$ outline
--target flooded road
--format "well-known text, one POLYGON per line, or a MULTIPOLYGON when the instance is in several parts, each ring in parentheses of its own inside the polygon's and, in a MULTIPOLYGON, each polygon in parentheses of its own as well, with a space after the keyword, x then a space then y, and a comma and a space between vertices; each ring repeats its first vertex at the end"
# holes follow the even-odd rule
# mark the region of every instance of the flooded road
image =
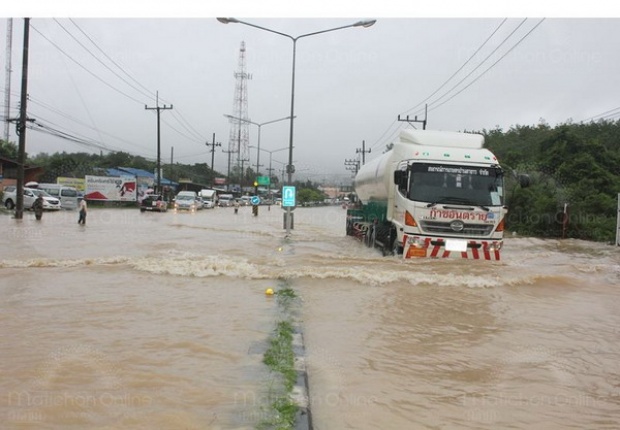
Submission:
POLYGON ((401 261, 368 249, 344 234, 345 211, 338 207, 296 208, 292 241, 283 241, 282 209, 261 207, 257 218, 245 207, 235 216, 231 207, 189 213, 141 213, 136 209, 90 209, 86 227, 78 226, 76 212, 46 213, 39 224, 29 212, 22 221, 0 216, 3 240, 0 251, 0 429, 252 429, 263 417, 270 376, 259 351, 280 317, 276 301, 264 294, 266 288, 277 288, 278 279, 288 279, 301 299, 299 318, 304 331, 313 427, 326 429, 620 429, 620 250, 610 246, 570 240, 560 241, 512 237, 506 240, 501 262, 434 260, 401 261))

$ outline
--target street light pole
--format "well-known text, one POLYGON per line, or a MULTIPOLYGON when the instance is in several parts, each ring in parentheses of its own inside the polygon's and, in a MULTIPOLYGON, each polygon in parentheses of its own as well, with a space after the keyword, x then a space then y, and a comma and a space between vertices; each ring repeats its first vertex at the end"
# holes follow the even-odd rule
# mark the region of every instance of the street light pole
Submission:
POLYGON ((259 170, 260 150, 261 150, 260 146, 261 128, 262 126, 278 122, 289 119, 291 117, 286 117, 273 120, 261 123, 254 122, 248 119, 240 118, 232 115, 224 114, 225 117, 230 119, 248 123, 249 124, 256 125, 258 128, 258 136, 257 141, 258 149, 256 167, 256 175, 259 176, 259 170))
MULTIPOLYGON (((287 176, 287 181, 288 185, 292 185, 293 174, 295 170, 293 164, 293 152, 294 114, 295 86, 296 44, 299 39, 306 37, 325 33, 353 27, 358 27, 367 28, 375 24, 376 20, 359 21, 353 24, 333 28, 305 34, 294 37, 288 34, 277 31, 233 18, 217 18, 218 21, 224 24, 233 23, 237 23, 245 25, 286 37, 293 42, 292 72, 291 93, 290 122, 289 145, 289 150, 288 165, 286 166, 287 176)), ((290 235, 292 220, 292 214, 291 207, 286 207, 286 235, 290 235)))

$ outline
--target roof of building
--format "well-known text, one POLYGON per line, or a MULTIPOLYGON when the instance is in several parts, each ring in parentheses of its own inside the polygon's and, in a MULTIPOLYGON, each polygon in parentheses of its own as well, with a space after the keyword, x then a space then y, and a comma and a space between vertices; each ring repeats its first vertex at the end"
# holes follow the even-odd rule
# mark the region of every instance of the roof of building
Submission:
MULTIPOLYGON (((128 167, 118 167, 116 168, 112 168, 106 169, 107 174, 111 176, 124 176, 129 175, 137 177, 143 177, 155 179, 154 173, 145 170, 128 167)), ((167 185, 178 186, 178 183, 162 177, 161 182, 162 185, 167 185)))

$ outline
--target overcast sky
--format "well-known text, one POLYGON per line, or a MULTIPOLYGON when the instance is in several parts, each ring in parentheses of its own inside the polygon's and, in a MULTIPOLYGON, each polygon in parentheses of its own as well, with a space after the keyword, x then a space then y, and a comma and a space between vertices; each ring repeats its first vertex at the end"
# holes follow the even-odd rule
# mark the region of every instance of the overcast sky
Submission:
MULTIPOLYGON (((302 38, 297 42, 295 109, 294 158, 299 177, 308 176, 314 180, 350 177, 343 162, 357 158, 365 140, 367 161, 378 155, 407 123, 397 121, 397 116, 424 119, 424 105, 428 104, 428 130, 468 131, 529 125, 587 121, 601 118, 620 119, 620 48, 620 18, 605 18, 519 17, 497 13, 490 16, 446 18, 441 13, 419 18, 393 18, 397 13, 358 16, 307 18, 265 18, 270 12, 243 14, 232 8, 230 16, 295 37, 376 17, 376 24, 368 28, 350 28, 302 38)), ((30 10, 14 13, 12 65, 11 86, 11 117, 17 117, 20 91, 24 16, 27 12, 31 18, 28 94, 28 114, 38 123, 94 143, 86 146, 31 130, 27 133, 27 152, 98 152, 100 147, 156 158, 156 114, 144 106, 155 107, 155 92, 159 91, 160 105, 174 107, 161 113, 161 147, 163 163, 169 162, 174 147, 174 161, 190 164, 212 161, 206 142, 222 142, 215 155, 215 169, 225 174, 231 125, 224 114, 233 114, 241 42, 246 42, 245 69, 253 77, 247 81, 247 108, 250 121, 263 123, 289 116, 291 107, 292 43, 288 38, 241 24, 221 24, 213 14, 184 12, 169 15, 146 12, 89 14, 79 9, 56 17, 42 8, 42 18, 30 10)), ((270 151, 289 147, 289 121, 282 121, 261 126, 261 147, 270 151)), ((273 167, 280 168, 287 159, 287 150, 273 153, 273 167)), ((250 145, 257 145, 258 126, 250 125, 250 145)), ((6 47, 2 43, 2 79, 5 83, 6 47)), ((268 167, 269 153, 261 152, 261 171, 268 167)), ((0 21, 0 35, 6 36, 7 15, 0 21)), ((251 164, 256 165, 256 149, 250 149, 251 164)), ((14 125, 10 127, 10 141, 17 141, 14 125)))

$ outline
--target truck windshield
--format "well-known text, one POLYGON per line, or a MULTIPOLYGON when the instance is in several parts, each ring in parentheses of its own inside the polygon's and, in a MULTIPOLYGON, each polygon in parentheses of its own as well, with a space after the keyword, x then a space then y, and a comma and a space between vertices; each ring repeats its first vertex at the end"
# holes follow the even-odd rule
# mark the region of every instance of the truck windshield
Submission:
POLYGON ((463 204, 483 207, 503 205, 503 171, 498 167, 488 167, 449 165, 423 163, 415 163, 409 166, 409 185, 407 197, 411 200, 425 202, 432 204, 442 203, 447 204, 463 204))

